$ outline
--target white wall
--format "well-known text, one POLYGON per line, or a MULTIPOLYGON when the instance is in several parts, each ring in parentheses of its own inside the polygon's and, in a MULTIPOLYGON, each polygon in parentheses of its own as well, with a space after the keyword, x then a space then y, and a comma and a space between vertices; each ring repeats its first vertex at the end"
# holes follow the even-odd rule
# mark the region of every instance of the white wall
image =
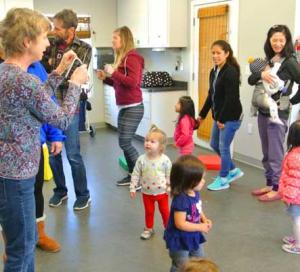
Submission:
POLYGON ((173 79, 183 81, 189 81, 190 75, 190 43, 189 45, 190 37, 190 16, 191 18, 190 11, 190 4, 191 0, 181 0, 188 2, 187 15, 187 29, 178 29, 177 31, 187 32, 187 40, 188 46, 185 48, 168 48, 164 51, 158 52, 153 51, 150 49, 139 49, 139 52, 144 56, 145 60, 145 69, 151 71, 167 71, 171 75, 173 79), (179 56, 180 57, 183 65, 183 70, 175 70, 176 62, 179 56))
POLYGON ((268 29, 275 24, 284 24, 288 25, 291 31, 294 32, 295 20, 295 0, 274 0, 270 1, 250 0, 240 0, 239 11, 238 56, 238 60, 241 67, 242 77, 242 83, 240 91, 241 95, 241 99, 245 116, 240 129, 235 138, 234 151, 237 157, 242 159, 247 158, 257 160, 261 160, 262 157, 260 143, 257 126, 257 119, 250 116, 250 107, 253 87, 249 86, 247 82, 248 75, 245 74, 248 56, 259 57, 263 57, 264 55, 263 47, 266 37, 268 29), (247 131, 248 124, 253 125, 253 134, 248 134, 247 131))
POLYGON ((139 53, 144 56, 145 62, 145 71, 166 71, 170 74, 172 78, 176 80, 187 81, 189 80, 189 61, 187 48, 181 48, 183 49, 175 48, 168 48, 164 51, 159 51, 157 52, 150 49, 138 49, 139 53), (176 62, 178 58, 181 58, 183 65, 183 70, 175 70, 176 62))
MULTIPOLYGON (((61 1, 57 0, 52 0, 48 1, 44 0, 34 0, 34 9, 43 13, 50 14, 54 14, 63 9, 64 8, 71 8, 79 15, 91 15, 91 26, 94 33, 92 37, 93 46, 95 44, 103 46, 111 46, 111 35, 117 24, 116 9, 116 0, 106 1, 108 0, 65 0, 61 1)), ((90 101, 94 109, 89 113, 90 123, 98 123, 104 122, 103 95, 103 87, 101 82, 96 77, 93 73, 93 78, 94 90, 93 95, 90 101)))
POLYGON ((4 7, 5 9, 4 4, 4 0, 0 0, 0 21, 4 16, 5 14, 4 7))

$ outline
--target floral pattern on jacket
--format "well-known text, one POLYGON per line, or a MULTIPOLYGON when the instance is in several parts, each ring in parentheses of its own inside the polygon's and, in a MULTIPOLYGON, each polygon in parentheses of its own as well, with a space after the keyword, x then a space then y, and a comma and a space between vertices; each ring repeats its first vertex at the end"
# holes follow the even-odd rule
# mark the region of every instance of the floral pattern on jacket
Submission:
POLYGON ((284 159, 282 172, 279 183, 279 192, 282 197, 283 201, 289 204, 293 204, 300 205, 300 147, 296 147, 289 151, 284 159))
POLYGON ((40 131, 41 123, 46 122, 63 130, 67 128, 76 109, 79 100, 80 90, 78 86, 71 83, 69 89, 68 93, 61 108, 51 98, 56 88, 64 78, 55 73, 50 74, 48 79, 43 85, 38 78, 25 72, 18 67, 14 65, 2 63, 0 66, 0 176, 4 178, 15 179, 29 179, 37 174, 40 157, 40 131))

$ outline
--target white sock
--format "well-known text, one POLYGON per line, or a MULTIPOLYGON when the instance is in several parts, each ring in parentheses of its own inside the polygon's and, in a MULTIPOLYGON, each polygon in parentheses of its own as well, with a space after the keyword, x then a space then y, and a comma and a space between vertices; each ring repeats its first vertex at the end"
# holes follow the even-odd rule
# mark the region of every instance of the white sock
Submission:
POLYGON ((230 174, 235 174, 237 172, 237 168, 233 168, 235 169, 230 170, 230 174))
POLYGON ((293 227, 294 235, 294 236, 296 240, 296 245, 299 249, 300 247, 300 216, 296 216, 298 217, 293 217, 294 221, 293 227))
POLYGON ((223 184, 227 183, 227 178, 225 177, 221 177, 221 180, 223 184))

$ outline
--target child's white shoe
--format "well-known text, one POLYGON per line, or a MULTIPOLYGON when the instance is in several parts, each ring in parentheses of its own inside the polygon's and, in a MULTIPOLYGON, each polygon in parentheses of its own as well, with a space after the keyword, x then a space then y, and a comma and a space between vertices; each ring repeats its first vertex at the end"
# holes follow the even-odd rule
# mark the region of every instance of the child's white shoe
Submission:
POLYGON ((300 254, 300 247, 297 247, 296 244, 284 244, 283 246, 282 244, 282 249, 287 252, 289 253, 296 254, 300 254))
POLYGON ((145 230, 141 233, 140 238, 144 240, 149 240, 154 234, 154 230, 144 229, 145 230))

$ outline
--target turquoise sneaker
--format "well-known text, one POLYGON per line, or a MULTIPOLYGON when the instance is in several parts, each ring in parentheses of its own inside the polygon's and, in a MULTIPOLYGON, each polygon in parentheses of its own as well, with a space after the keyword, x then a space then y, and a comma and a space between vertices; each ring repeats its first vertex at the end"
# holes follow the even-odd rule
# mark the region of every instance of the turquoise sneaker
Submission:
POLYGON ((207 186, 207 189, 212 191, 216 191, 228 189, 230 186, 227 178, 225 178, 225 182, 224 183, 224 178, 222 178, 219 176, 217 176, 212 183, 207 186))
POLYGON ((239 178, 243 176, 244 174, 240 168, 235 168, 234 171, 230 171, 227 177, 228 181, 229 184, 239 178))

